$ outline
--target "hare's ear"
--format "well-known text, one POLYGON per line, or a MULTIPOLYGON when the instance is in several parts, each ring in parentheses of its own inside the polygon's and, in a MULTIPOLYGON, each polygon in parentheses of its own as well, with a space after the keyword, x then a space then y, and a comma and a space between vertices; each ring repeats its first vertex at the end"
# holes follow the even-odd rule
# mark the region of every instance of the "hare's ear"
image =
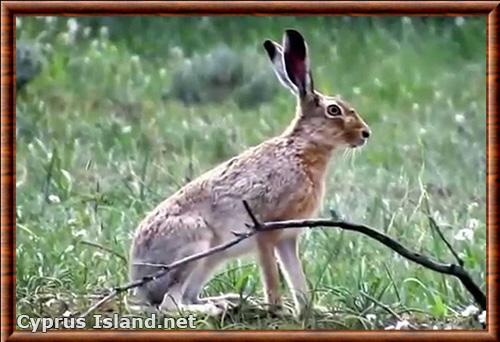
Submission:
POLYGON ((283 48, 279 44, 275 42, 270 40, 266 40, 263 45, 273 65, 273 69, 281 84, 290 90, 294 95, 299 94, 296 87, 287 76, 284 65, 283 52, 283 48))
POLYGON ((307 45, 302 35, 298 31, 289 29, 285 31, 283 39, 284 53, 283 52, 285 70, 288 77, 295 86, 296 86, 301 97, 314 92, 313 81, 310 69, 310 65, 307 45))

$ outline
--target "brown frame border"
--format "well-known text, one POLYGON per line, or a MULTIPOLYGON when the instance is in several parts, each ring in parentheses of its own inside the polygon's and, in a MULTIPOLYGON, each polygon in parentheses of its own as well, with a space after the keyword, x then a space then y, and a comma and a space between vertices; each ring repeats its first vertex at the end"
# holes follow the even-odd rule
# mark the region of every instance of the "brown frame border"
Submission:
POLYGON ((497 102, 500 94, 498 86, 499 76, 498 54, 500 49, 499 40, 499 1, 428 1, 424 2, 392 1, 325 1, 315 2, 281 1, 191 1, 187 2, 177 1, 168 2, 68 1, 41 2, 29 1, 4 1, 1 6, 1 208, 1 340, 17 341, 34 339, 51 341, 56 339, 85 341, 112 340, 116 339, 127 340, 139 338, 149 340, 244 340, 248 339, 264 341, 268 339, 284 340, 327 340, 336 339, 344 341, 366 340, 423 340, 439 338, 448 341, 497 341, 500 335, 497 324, 497 308, 498 294, 496 286, 499 281, 497 263, 499 245, 497 199, 500 177, 498 171, 500 149, 498 131, 499 123, 497 102), (15 152, 15 93, 14 56, 15 32, 14 15, 42 15, 213 15, 404 15, 478 15, 487 16, 487 216, 488 249, 487 258, 488 329, 484 331, 424 331, 414 332, 386 331, 198 331, 95 331, 91 330, 75 331, 57 331, 35 334, 14 330, 15 290, 15 152))

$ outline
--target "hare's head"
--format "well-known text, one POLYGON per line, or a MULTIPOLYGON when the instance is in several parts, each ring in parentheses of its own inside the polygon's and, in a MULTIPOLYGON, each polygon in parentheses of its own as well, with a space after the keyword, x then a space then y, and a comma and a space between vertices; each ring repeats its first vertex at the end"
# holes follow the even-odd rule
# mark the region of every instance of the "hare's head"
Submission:
POLYGON ((307 135, 307 139, 332 148, 344 146, 355 147, 363 145, 370 135, 370 129, 353 107, 339 96, 325 96, 314 89, 313 80, 310 65, 307 45, 303 37, 297 30, 286 30, 283 40, 283 46, 271 40, 265 40, 264 46, 273 64, 274 70, 278 78, 283 85, 296 95, 298 100, 296 120, 294 124, 293 129, 303 135, 307 135))

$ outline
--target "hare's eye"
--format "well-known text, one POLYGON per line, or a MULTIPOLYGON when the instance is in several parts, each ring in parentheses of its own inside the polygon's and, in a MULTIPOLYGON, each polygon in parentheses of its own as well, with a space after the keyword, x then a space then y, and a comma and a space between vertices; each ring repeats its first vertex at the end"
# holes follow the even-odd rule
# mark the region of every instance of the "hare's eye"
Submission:
POLYGON ((342 115, 342 112, 339 106, 334 104, 327 107, 327 114, 330 116, 335 117, 333 116, 338 116, 342 115))

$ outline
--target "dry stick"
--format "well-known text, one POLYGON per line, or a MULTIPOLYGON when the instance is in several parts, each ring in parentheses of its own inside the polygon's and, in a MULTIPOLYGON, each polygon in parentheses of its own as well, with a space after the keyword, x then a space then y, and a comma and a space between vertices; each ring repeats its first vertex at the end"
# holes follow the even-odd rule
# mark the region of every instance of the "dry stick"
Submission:
POLYGON ((461 259, 447 239, 446 239, 439 226, 431 214, 430 206, 429 201, 427 195, 425 195, 426 208, 426 212, 431 228, 433 228, 438 234, 441 239, 445 244, 457 261, 459 265, 463 267, 465 262, 461 259))
MULTIPOLYGON (((385 304, 373 297, 362 291, 360 293, 365 297, 374 303, 379 306, 394 317, 399 322, 403 321, 403 318, 389 306, 385 304)), ((415 325, 409 324, 409 328, 416 329, 415 325)))
POLYGON ((446 245, 457 261, 459 265, 463 267, 464 265, 464 261, 460 258, 458 254, 453 248, 449 242, 445 237, 437 223, 433 217, 429 215, 428 218, 431 226, 438 234, 442 240, 446 245))
MULTIPOLYGON (((420 265, 440 273, 452 275, 458 278, 479 305, 483 311, 487 309, 486 296, 479 287, 473 280, 469 273, 465 270, 462 264, 458 265, 454 264, 446 264, 435 261, 419 253, 410 250, 391 237, 368 226, 339 221, 326 220, 322 219, 306 220, 294 220, 275 222, 261 223, 257 222, 246 201, 243 201, 246 209, 259 230, 272 230, 288 228, 315 227, 321 226, 326 227, 336 227, 348 230, 356 231, 369 236, 383 244, 402 256, 420 265)), ((458 258, 460 264, 461 259, 458 258)), ((453 252, 453 249, 449 246, 453 252)))
POLYGON ((295 228, 310 227, 336 227, 347 230, 354 231, 367 235, 383 244, 409 260, 440 273, 452 275, 458 278, 480 306, 482 310, 486 310, 486 296, 472 279, 468 272, 461 265, 451 264, 444 264, 432 260, 419 253, 409 250, 400 243, 385 234, 367 226, 340 221, 324 219, 294 220, 260 223, 255 217, 246 201, 242 201, 254 225, 246 225, 251 229, 246 232, 233 232, 236 238, 226 243, 212 248, 204 252, 195 254, 179 260, 167 265, 157 264, 150 264, 162 268, 161 270, 143 278, 119 287, 115 287, 109 294, 91 307, 87 311, 80 315, 80 317, 85 317, 102 305, 114 297, 119 293, 138 287, 162 277, 174 268, 205 257, 227 249, 256 234, 261 231, 295 228))
POLYGON ((124 257, 124 256, 110 248, 102 245, 95 242, 84 240, 80 240, 79 243, 83 244, 100 249, 109 253, 117 257, 123 261, 123 262, 127 263, 127 258, 124 257))
POLYGON ((400 243, 392 238, 368 226, 339 221, 326 220, 322 219, 314 219, 312 220, 295 220, 274 222, 262 223, 262 230, 274 230, 286 228, 313 227, 336 227, 351 231, 355 231, 367 235, 383 244, 407 259, 425 267, 440 273, 452 275, 458 278, 466 289, 471 293, 475 300, 480 306, 482 310, 486 310, 486 297, 477 284, 473 280, 468 272, 462 266, 454 264, 446 264, 435 261, 417 252, 412 251, 405 247, 400 243))

